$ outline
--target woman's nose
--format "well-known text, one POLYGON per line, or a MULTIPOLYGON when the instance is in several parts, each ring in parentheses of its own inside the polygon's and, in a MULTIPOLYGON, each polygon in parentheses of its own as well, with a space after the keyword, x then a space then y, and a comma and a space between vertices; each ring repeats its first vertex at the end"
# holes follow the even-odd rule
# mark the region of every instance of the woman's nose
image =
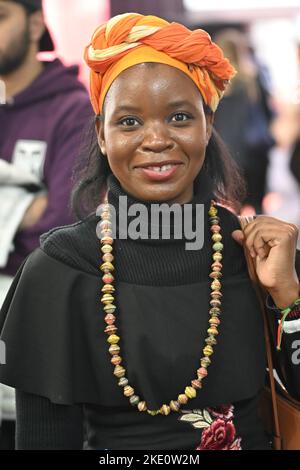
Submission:
POLYGON ((164 124, 160 123, 156 123, 146 126, 145 129, 144 136, 142 146, 144 151, 161 152, 167 149, 171 149, 174 145, 173 141, 168 130, 164 124))

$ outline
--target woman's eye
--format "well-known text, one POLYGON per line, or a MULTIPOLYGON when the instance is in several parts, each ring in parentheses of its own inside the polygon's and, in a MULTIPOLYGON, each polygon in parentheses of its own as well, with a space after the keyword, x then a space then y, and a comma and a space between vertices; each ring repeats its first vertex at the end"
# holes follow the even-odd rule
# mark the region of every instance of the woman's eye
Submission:
POLYGON ((129 117, 127 118, 123 118, 125 119, 120 120, 120 124, 127 127, 132 127, 137 125, 135 124, 139 124, 137 120, 137 119, 129 117))
POLYGON ((177 122, 185 121, 189 119, 189 115, 188 115, 185 113, 175 113, 177 114, 173 115, 171 120, 174 122, 174 121, 177 122))

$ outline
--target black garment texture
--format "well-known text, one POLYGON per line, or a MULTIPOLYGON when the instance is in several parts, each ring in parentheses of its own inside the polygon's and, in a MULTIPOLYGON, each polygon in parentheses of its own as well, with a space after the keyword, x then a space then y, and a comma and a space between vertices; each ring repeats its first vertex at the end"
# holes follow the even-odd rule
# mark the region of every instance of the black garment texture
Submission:
MULTIPOLYGON (((37 449, 42 450, 141 450, 170 450, 174 449, 187 450, 196 449, 200 442, 201 430, 193 428, 190 423, 179 422, 178 414, 172 414, 167 417, 159 416, 152 417, 143 413, 139 413, 131 407, 105 407, 97 405, 59 405, 52 403, 46 398, 17 390, 16 395, 17 412, 16 449, 21 450, 37 449)), ((269 440, 262 430, 257 411, 258 397, 254 397, 234 404, 236 434, 241 437, 243 450, 270 450, 269 440)))
MULTIPOLYGON (((0 323, 1 339, 6 343, 6 365, 0 365, 0 381, 16 388, 18 409, 17 444, 20 448, 41 448, 51 445, 55 448, 80 448, 81 425, 80 410, 87 429, 86 449, 194 449, 200 442, 201 430, 179 420, 177 413, 153 417, 132 407, 124 396, 114 376, 104 330, 103 309, 100 301, 102 284, 99 266, 101 262, 100 244, 96 234, 99 217, 92 213, 85 221, 52 230, 41 237, 41 246, 31 254, 19 269, 1 311, 0 323), (39 426, 40 415, 59 426, 39 426), (74 421, 72 436, 63 430, 72 417, 74 421), (60 419, 65 409, 67 420, 60 419)), ((207 214, 211 202, 204 185, 193 197, 193 218, 198 217, 195 204, 204 203, 204 246, 198 250, 185 250, 186 239, 130 240, 115 239, 113 246, 115 277, 118 334, 121 338, 121 354, 129 382, 151 410, 178 397, 196 376, 207 334, 211 280, 208 276, 213 252, 207 214)), ((242 434, 242 448, 267 448, 268 444, 256 414, 257 397, 264 383, 265 355, 262 320, 257 299, 249 278, 242 249, 231 237, 232 230, 240 227, 236 215, 219 205, 223 242, 222 313, 218 336, 208 376, 196 397, 180 409, 187 410, 230 404, 235 406, 236 430, 242 434)), ((128 207, 137 202, 123 191, 115 177, 110 175, 108 199, 117 211, 120 196, 127 195, 128 207)))
POLYGON ((16 412, 17 416, 16 425, 16 450, 38 449, 45 450, 62 450, 66 449, 71 450, 78 450, 82 449, 84 437, 83 418, 83 412, 82 405, 75 405, 71 406, 65 405, 58 405, 51 403, 49 399, 39 396, 16 390, 16 412))

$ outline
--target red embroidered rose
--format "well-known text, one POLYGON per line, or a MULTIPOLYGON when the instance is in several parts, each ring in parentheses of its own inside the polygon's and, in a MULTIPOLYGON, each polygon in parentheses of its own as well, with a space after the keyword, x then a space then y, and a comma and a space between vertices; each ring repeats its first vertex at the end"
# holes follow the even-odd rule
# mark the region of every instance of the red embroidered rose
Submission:
POLYGON ((241 438, 235 439, 236 433, 235 428, 232 421, 226 421, 219 418, 212 422, 212 424, 202 432, 201 442, 199 447, 196 448, 196 450, 241 450, 241 444, 240 446, 241 438))

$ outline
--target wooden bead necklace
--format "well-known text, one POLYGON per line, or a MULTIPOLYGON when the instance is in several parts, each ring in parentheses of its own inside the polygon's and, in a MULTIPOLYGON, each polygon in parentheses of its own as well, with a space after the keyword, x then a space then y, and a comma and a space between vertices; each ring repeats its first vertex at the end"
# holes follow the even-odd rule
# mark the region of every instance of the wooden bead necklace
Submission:
POLYGON ((207 330, 208 336, 205 340, 206 345, 203 349, 203 356, 200 360, 200 367, 197 371, 197 377, 191 381, 191 385, 186 387, 183 393, 178 395, 177 399, 171 400, 169 404, 164 404, 157 410, 149 410, 146 402, 140 399, 126 377, 126 371, 125 367, 121 366, 122 360, 119 343, 120 338, 116 333, 118 329, 115 325, 116 318, 114 314, 117 307, 112 303, 115 301, 113 294, 116 291, 113 285, 114 279, 112 273, 114 270, 112 248, 113 242, 111 217, 109 204, 106 196, 104 203, 101 206, 101 220, 100 224, 101 232, 101 238, 100 243, 103 262, 100 267, 103 274, 102 278, 103 286, 101 290, 103 294, 101 301, 104 305, 103 309, 105 316, 104 320, 107 326, 104 331, 108 336, 107 341, 109 344, 109 352, 111 356, 111 362, 114 367, 114 374, 118 380, 118 384, 123 390, 124 396, 128 397, 131 405, 136 406, 140 412, 146 412, 153 416, 160 414, 167 416, 171 412, 178 412, 181 406, 186 404, 188 400, 196 397, 198 390, 202 388, 202 382, 208 374, 207 370, 211 362, 210 356, 213 354, 213 346, 217 343, 216 338, 218 334, 218 326, 220 325, 221 305, 221 299, 222 295, 220 278, 222 277, 221 268, 222 253, 223 248, 220 222, 216 202, 212 200, 208 211, 210 226, 212 237, 213 261, 211 265, 212 270, 209 275, 211 282, 211 291, 209 327, 207 330))

